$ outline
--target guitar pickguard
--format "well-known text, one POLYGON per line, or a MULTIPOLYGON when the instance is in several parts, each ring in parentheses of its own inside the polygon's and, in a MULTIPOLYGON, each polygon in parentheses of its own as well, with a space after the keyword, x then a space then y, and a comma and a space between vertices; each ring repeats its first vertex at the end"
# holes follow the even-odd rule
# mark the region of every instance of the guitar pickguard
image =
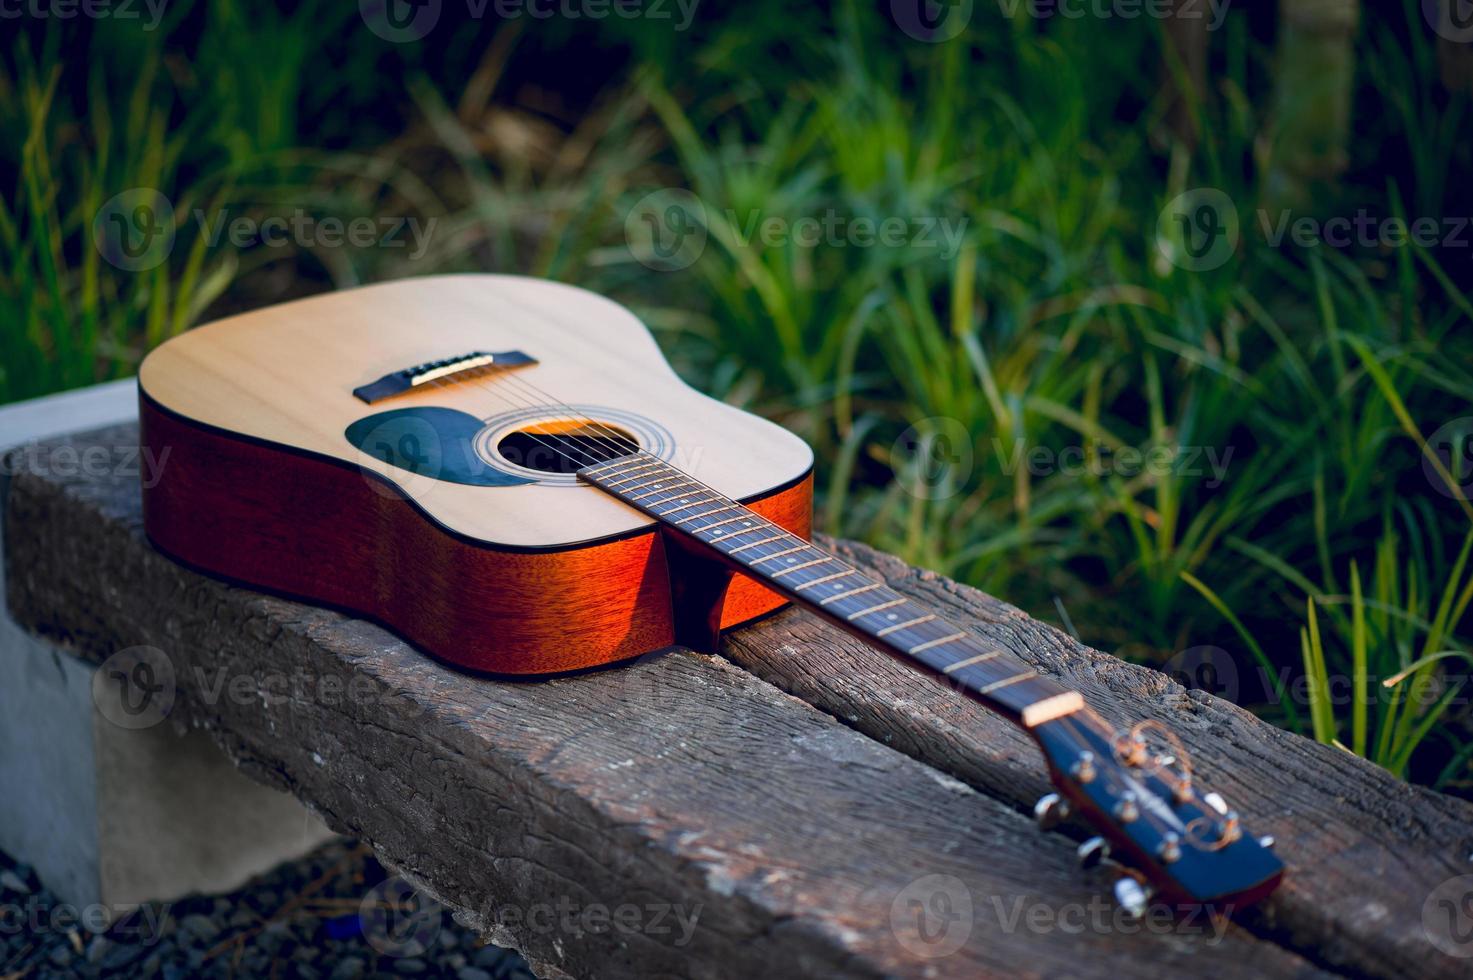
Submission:
POLYGON ((483 420, 464 412, 441 407, 420 406, 382 412, 357 420, 347 428, 345 435, 349 442, 366 454, 415 475, 463 485, 486 487, 527 485, 536 481, 506 473, 487 464, 475 450, 475 438, 485 426, 483 420))

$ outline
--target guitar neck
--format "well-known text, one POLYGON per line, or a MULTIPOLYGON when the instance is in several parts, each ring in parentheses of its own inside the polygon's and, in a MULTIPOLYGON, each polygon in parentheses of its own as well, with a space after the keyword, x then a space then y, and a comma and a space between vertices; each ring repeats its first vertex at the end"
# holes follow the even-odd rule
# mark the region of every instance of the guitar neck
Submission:
POLYGON ((765 585, 885 652, 949 684, 985 706, 1029 729, 1084 708, 1081 696, 1044 677, 1010 653, 953 624, 927 606, 903 596, 837 558, 652 456, 636 454, 581 469, 578 477, 654 517, 765 585))

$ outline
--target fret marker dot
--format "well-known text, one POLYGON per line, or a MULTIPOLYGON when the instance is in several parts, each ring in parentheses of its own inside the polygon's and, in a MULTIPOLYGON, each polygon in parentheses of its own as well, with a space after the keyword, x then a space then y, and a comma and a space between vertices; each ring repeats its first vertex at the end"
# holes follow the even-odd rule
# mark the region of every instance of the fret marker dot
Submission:
POLYGON ((787 563, 792 564, 796 562, 796 559, 791 557, 787 559, 787 563))
POLYGON ((895 620, 898 618, 896 614, 891 613, 887 615, 887 620, 895 620))
POLYGON ((843 588, 843 584, 837 583, 831 587, 835 590, 839 590, 843 588))

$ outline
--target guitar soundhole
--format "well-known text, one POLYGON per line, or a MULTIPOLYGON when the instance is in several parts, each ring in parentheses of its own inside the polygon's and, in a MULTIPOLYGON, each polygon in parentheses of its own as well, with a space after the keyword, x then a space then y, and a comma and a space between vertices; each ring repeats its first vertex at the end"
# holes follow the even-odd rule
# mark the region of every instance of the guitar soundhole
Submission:
POLYGON ((603 422, 579 421, 545 421, 517 429, 503 436, 496 444, 496 451, 503 459, 517 466, 544 473, 564 475, 574 473, 580 468, 629 454, 640 448, 639 440, 628 430, 603 422))

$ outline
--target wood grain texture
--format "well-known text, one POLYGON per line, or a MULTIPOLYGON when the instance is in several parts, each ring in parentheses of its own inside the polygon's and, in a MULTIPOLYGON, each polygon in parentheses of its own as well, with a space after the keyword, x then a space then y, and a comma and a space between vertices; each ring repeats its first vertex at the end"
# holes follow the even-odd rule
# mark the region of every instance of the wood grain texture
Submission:
MULTIPOLYGON (((618 669, 536 683, 496 682, 455 673, 364 621, 223 585, 172 562, 145 541, 136 476, 88 468, 91 475, 32 468, 11 478, 5 512, 9 602, 18 619, 96 661, 123 647, 151 644, 171 657, 180 687, 173 719, 206 728, 246 772, 301 797, 339 830, 364 837, 377 852, 494 938, 522 949, 544 976, 748 976, 1305 977, 1324 973, 1302 957, 1230 925, 1217 941, 1204 922, 1140 927, 1113 918, 1106 877, 1077 870, 1068 839, 1039 833, 1015 809, 849 727, 721 659, 676 651, 618 669), (563 901, 576 908, 664 905, 699 911, 689 941, 654 930, 646 913, 637 931, 579 930, 496 917, 500 909, 563 901), (934 874, 972 898, 965 943, 945 957, 919 939, 909 898, 935 895, 934 874), (285 671, 316 682, 275 696, 271 677, 285 671), (212 695, 220 680, 250 677, 244 697, 212 695)), ((776 617, 736 632, 735 645, 793 651, 798 617, 776 617)), ((135 431, 124 428, 73 440, 83 445, 126 446, 135 431)))
MULTIPOLYGON (((631 658, 675 642, 664 538, 656 529, 567 550, 530 552, 499 549, 454 535, 434 524, 394 486, 350 464, 231 437, 161 410, 145 397, 140 406, 141 439, 150 458, 166 461, 143 494, 145 526, 156 547, 189 565, 267 590, 357 612, 380 622, 453 664, 487 673, 534 674, 577 670, 631 658)), ((792 486, 751 502, 754 510, 805 536, 810 532, 811 475, 792 486)), ((722 609, 725 626, 771 612, 787 600, 745 577, 730 585, 722 609)))
MULTIPOLYGON (((882 577, 890 586, 971 624, 977 633, 1083 694, 1090 705, 1110 721, 1162 719, 1183 739, 1204 782, 1223 794, 1256 833, 1273 835, 1289 871, 1273 896, 1241 917, 1244 926, 1334 969, 1375 977, 1468 977, 1472 960, 1450 957, 1430 943, 1423 922, 1424 904, 1433 890, 1449 879, 1473 872, 1473 807, 1464 801, 1403 783, 1373 764, 1261 722, 1230 702, 1179 686, 1161 672, 1126 663, 1087 647, 995 598, 856 543, 824 541, 844 558, 882 577)), ((756 629, 730 634, 722 651, 730 660, 892 747, 1021 810, 1051 788, 1039 768, 1036 749, 1025 735, 984 710, 940 687, 916 684, 911 670, 796 609, 780 613, 756 629)))

